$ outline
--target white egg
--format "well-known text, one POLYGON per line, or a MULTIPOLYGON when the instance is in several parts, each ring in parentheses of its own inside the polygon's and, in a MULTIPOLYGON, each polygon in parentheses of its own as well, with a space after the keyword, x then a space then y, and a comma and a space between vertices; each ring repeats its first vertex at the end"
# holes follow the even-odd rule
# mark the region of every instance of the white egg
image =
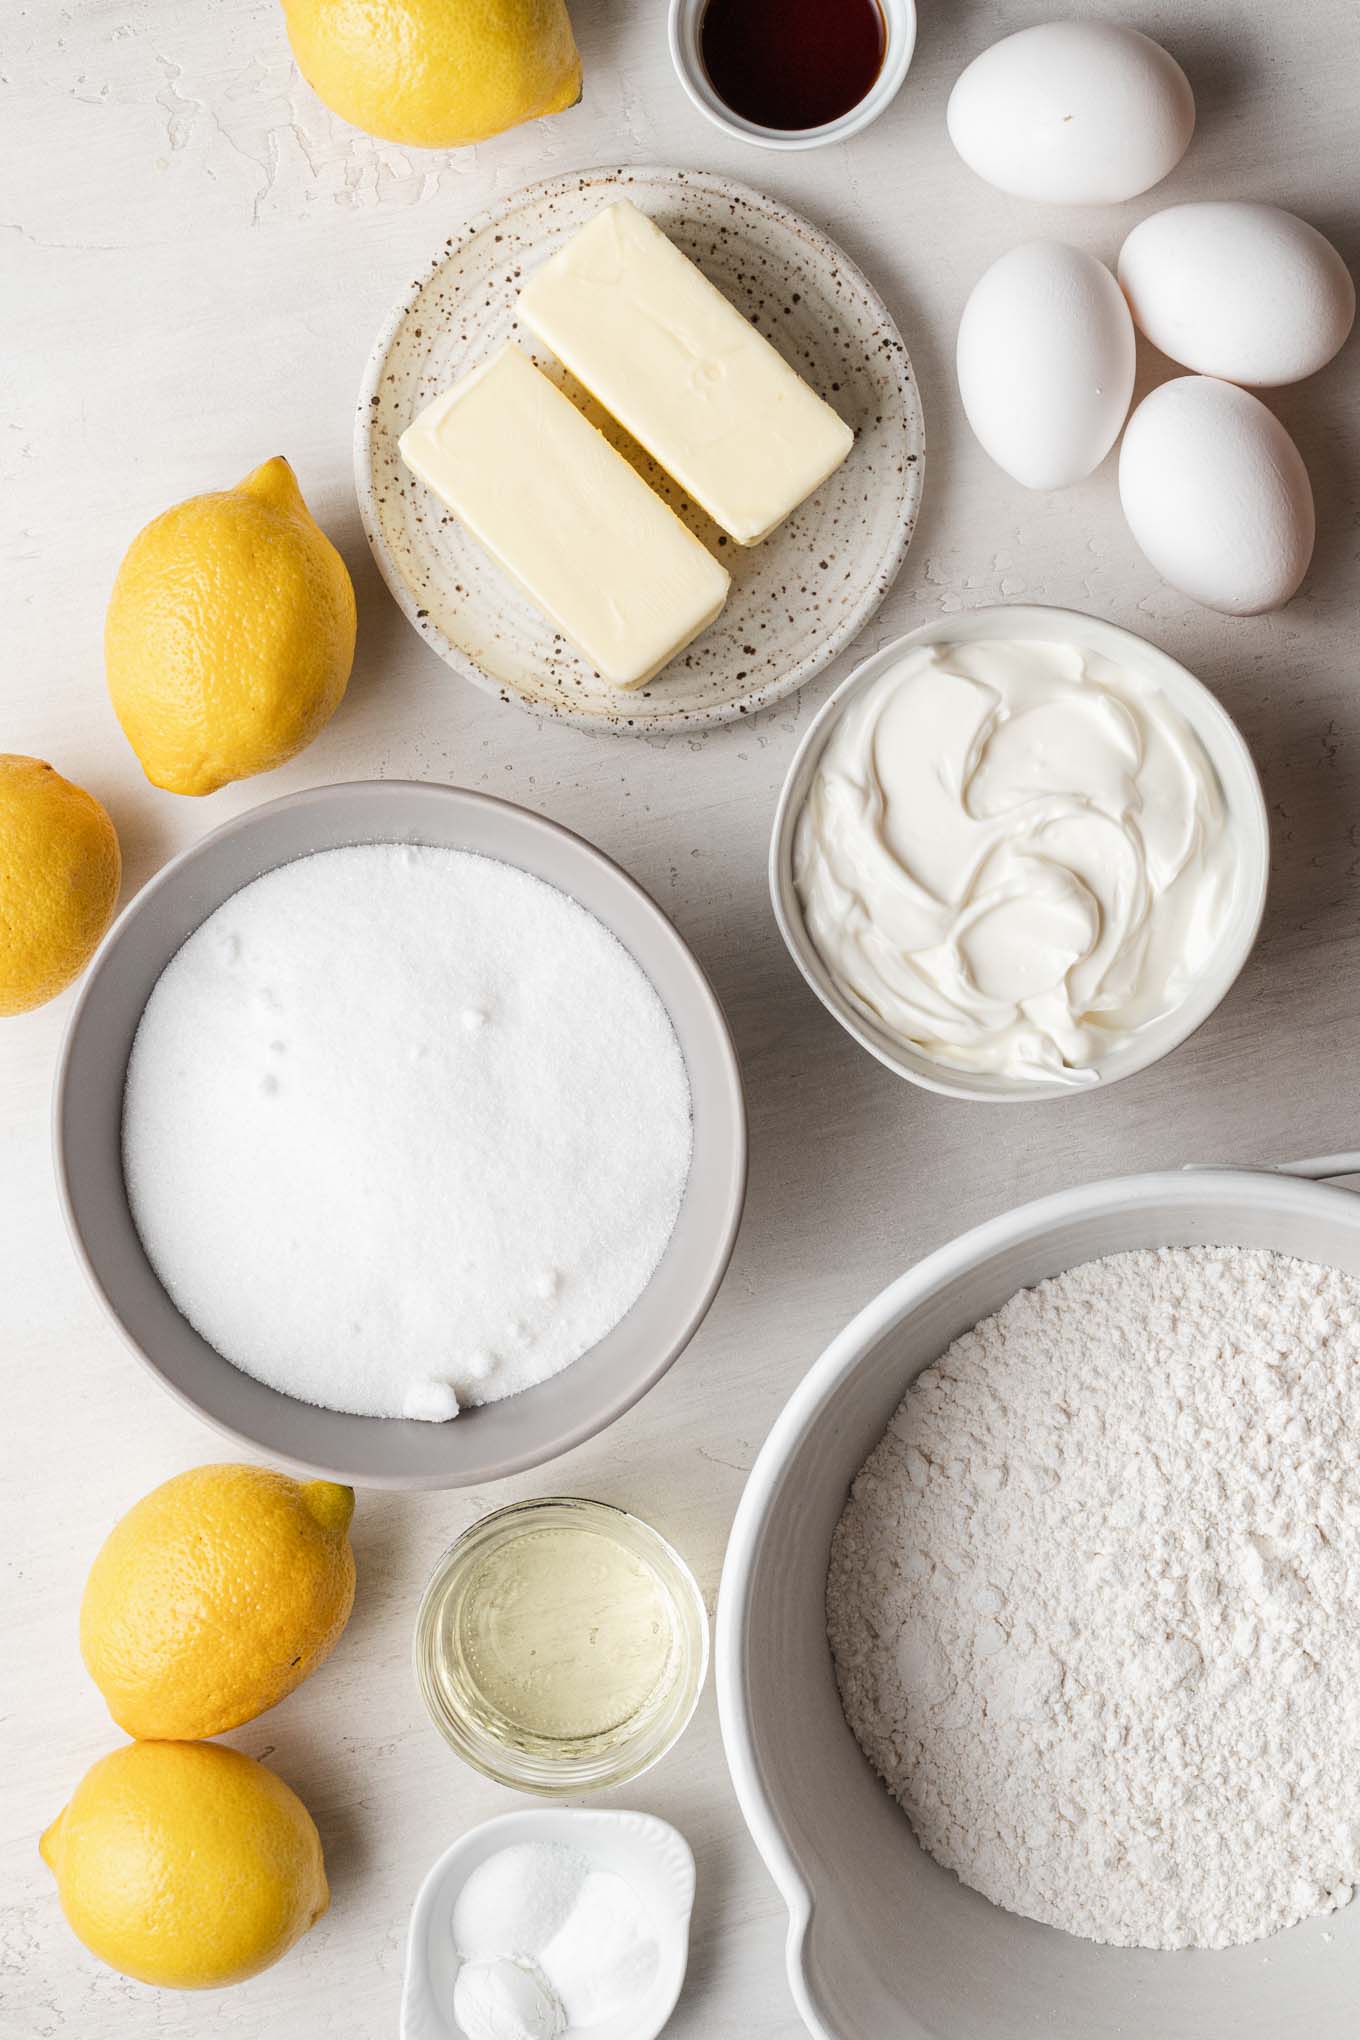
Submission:
POLYGON ((977 282, 963 311, 957 341, 957 373, 964 409, 974 433, 995 462, 1027 488, 1051 490, 1089 475, 1112 447, 1128 410, 1135 374, 1135 336, 1127 305, 1111 272, 1095 258, 1059 242, 1037 241, 1020 245, 999 258, 977 282))
POLYGON ((1174 206, 1144 219, 1129 235, 1119 256, 1118 273, 1138 327, 1164 354, 1199 373, 1257 387, 1289 384, 1317 371, 1336 354, 1350 332, 1355 317, 1355 287, 1345 264, 1333 245, 1301 218, 1271 205, 1233 201, 1205 201, 1174 206))
POLYGON ((1160 386, 1143 400, 1129 421, 1120 455, 1119 486, 1123 511, 1137 544, 1165 581, 1206 606, 1231 614, 1252 615, 1283 606, 1296 591, 1311 558, 1315 526, 1311 487, 1303 459, 1283 426, 1255 396, 1228 381, 1189 375, 1160 386))
POLYGON ((1194 132, 1194 97, 1183 70, 1163 47, 1136 31, 1109 23, 1058 21, 1021 30, 988 48, 959 76, 946 111, 949 132, 957 151, 975 173, 1002 191, 1024 198, 1061 204, 1115 203, 1135 196, 1163 179, 1181 158, 1194 132))

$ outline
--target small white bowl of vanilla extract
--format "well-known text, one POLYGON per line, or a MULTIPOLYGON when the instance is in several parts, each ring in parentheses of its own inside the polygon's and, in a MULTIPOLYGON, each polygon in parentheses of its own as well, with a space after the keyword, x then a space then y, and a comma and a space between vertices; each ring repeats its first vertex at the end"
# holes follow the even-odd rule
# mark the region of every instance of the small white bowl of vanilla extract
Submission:
POLYGON ((910 66, 916 35, 916 0, 670 0, 669 47, 679 80, 694 105, 724 133, 775 150, 800 150, 846 139, 874 121, 896 95, 910 66))

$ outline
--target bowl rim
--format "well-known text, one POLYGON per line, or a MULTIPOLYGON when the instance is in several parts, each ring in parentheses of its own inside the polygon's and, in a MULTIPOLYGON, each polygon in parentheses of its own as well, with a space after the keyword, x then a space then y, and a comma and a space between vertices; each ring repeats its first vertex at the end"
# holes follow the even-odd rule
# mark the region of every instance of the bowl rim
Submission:
MULTIPOLYGON (((688 943, 647 890, 616 860, 562 823, 498 796, 437 781, 374 779, 326 783, 278 797, 232 816, 169 859, 123 907, 101 941, 83 977, 65 1026, 54 1072, 50 1113, 53 1174, 67 1237, 85 1279, 123 1345, 173 1398, 218 1434, 301 1476, 387 1491, 434 1491, 487 1484, 548 1464, 606 1429, 650 1391, 685 1350, 709 1311, 727 1273, 740 1229, 748 1184, 749 1136, 740 1062, 726 1015, 708 976, 688 943), (733 1137, 717 1243, 689 1309, 668 1336, 652 1347, 627 1386, 560 1430, 549 1446, 505 1453, 485 1467, 449 1479, 443 1474, 375 1470, 361 1463, 341 1467, 296 1455, 208 1410, 165 1371, 125 1325, 96 1266, 76 1215, 64 1133, 66 1092, 84 1016, 126 926, 154 908, 162 889, 221 840, 249 833, 265 816, 329 804, 391 799, 393 795, 491 808, 514 815, 517 823, 566 843, 628 892, 674 946, 721 1046, 733 1137)), ((355 1424, 384 1426, 391 1420, 350 1414, 355 1424)), ((223 1368, 234 1364, 216 1354, 223 1368)))
POLYGON ((973 1102, 1007 1105, 1091 1095, 1142 1072, 1176 1050, 1211 1018, 1241 973, 1255 945, 1264 913, 1270 870, 1269 821, 1259 775, 1244 737, 1216 694, 1169 653, 1121 625, 1058 605, 999 604, 952 612, 914 627, 867 656, 828 696, 803 735, 789 765, 775 807, 768 854, 768 882, 775 920, 790 956, 819 1001, 860 1046, 898 1076, 930 1092, 973 1102), (1212 742, 1196 722, 1195 731, 1220 779, 1225 758, 1231 759, 1242 779, 1247 801, 1236 808, 1242 830, 1245 912, 1237 942, 1214 956, 1200 981, 1201 989, 1170 1016, 1166 1039, 1128 1052, 1094 1084, 1081 1086, 992 1078, 932 1061, 896 1040, 837 988, 807 934, 792 875, 794 829, 814 766, 849 698, 864 689, 907 650, 921 644, 960 642, 974 633, 981 639, 1062 637, 1119 658, 1162 685, 1176 707, 1193 699, 1214 731, 1212 742))
POLYGON ((775 152, 802 151, 845 140, 862 131, 882 114, 898 95, 912 62, 918 31, 916 0, 876 0, 886 28, 886 60, 866 94, 838 118, 809 129, 778 129, 745 118, 726 105, 708 79, 699 50, 700 23, 709 0, 669 0, 668 43, 673 68, 690 103, 721 131, 740 141, 775 152))
MULTIPOLYGON (((817 1898, 766 1791, 746 1683, 746 1631, 755 1572, 769 1534, 769 1512, 785 1481, 791 1455, 817 1423, 827 1418, 844 1383, 890 1330, 959 1277, 1001 1252, 1080 1219, 1169 1200, 1190 1207, 1215 1196, 1244 1209, 1270 1202, 1276 1211, 1335 1215, 1338 1195, 1354 1201, 1353 1223, 1360 1224, 1357 1193, 1332 1179, 1360 1169, 1360 1154, 1290 1165, 1192 1165, 1077 1184, 1014 1207, 957 1235, 913 1264, 858 1310, 809 1367, 780 1409, 753 1462, 735 1512, 721 1572, 714 1623, 714 1680, 721 1737, 733 1790, 747 1828, 788 1912, 785 1946, 787 1980, 800 2017, 815 2040, 842 2040, 824 2018, 815 1993, 809 1945, 817 1898)), ((922 2028, 903 2026, 901 2040, 927 2040, 922 2028)))

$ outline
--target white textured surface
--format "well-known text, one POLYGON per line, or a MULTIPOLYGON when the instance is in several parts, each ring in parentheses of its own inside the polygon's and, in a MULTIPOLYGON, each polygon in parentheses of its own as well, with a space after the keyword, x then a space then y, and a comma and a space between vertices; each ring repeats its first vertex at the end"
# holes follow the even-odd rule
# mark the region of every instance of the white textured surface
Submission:
MULTIPOLYGON (((1138 25, 1164 37, 1196 83, 1200 128, 1183 164, 1148 201, 1068 215, 991 193, 955 157, 942 123, 952 78, 994 35, 1052 14, 1051 0, 924 7, 918 56, 902 94, 881 122, 848 145, 781 159, 720 138, 690 107, 668 67, 659 0, 575 0, 587 95, 577 111, 451 158, 428 159, 352 136, 293 75, 275 0, 82 0, 80 7, 31 2, 8 10, 0 98, 3 295, 10 312, 0 448, 0 578, 6 627, 0 743, 43 754, 108 800, 123 837, 129 887, 216 821, 295 786, 375 773, 454 778, 547 810, 629 864, 691 939, 728 1005, 745 1063, 754 1144, 747 1220, 728 1281, 701 1335, 658 1389, 609 1432, 553 1468, 483 1493, 362 1497, 355 1528, 361 1590, 350 1634, 318 1677, 233 1741, 273 1760, 313 1808, 326 1842, 335 1900, 326 1920, 274 1972, 222 1997, 159 1996, 98 1969, 65 1930, 34 1840, 85 1766, 117 1739, 78 1663, 74 1621, 84 1572, 111 1520, 154 1481, 218 1453, 213 1438, 130 1363, 82 1286, 61 1233, 47 1155, 48 1088, 66 1003, 4 1025, 0 1045, 0 1333, 9 1395, 0 1500, 7 1647, 0 1676, 7 1784, 0 1811, 0 2030, 18 2040, 391 2039, 407 1912, 428 1864, 468 1824, 517 1802, 460 1768, 423 1717, 408 1668, 417 1590, 443 1545, 492 1503, 567 1488, 638 1506, 679 1544, 711 1594, 742 1477, 777 1407, 831 1332, 915 1254, 1022 1197, 1109 1172, 1194 1158, 1304 1153, 1351 1143, 1360 948, 1360 718, 1355 649, 1357 409, 1353 352, 1275 402, 1311 467, 1321 534, 1306 587, 1281 615, 1237 622, 1203 612, 1159 583, 1122 529, 1110 463, 1070 493, 1034 498, 996 472, 964 426, 948 374, 958 313, 976 275, 1014 240, 1052 232, 1110 259, 1143 209, 1197 197, 1260 196, 1302 213, 1360 262, 1351 185, 1354 121, 1344 0, 1281 11, 1262 0, 1155 0, 1138 25), (618 743, 532 720, 454 681, 395 610, 370 562, 352 498, 349 427, 363 362, 383 314, 439 239, 468 214, 538 176, 628 158, 717 168, 770 190, 828 229, 882 291, 909 345, 926 404, 931 477, 909 564, 859 651, 929 617, 996 600, 1050 601, 1099 611, 1158 640, 1222 694, 1256 749, 1275 823, 1275 883, 1260 948, 1215 1021, 1166 1063, 1105 1094, 1001 1111, 907 1088, 857 1049, 801 985, 769 917, 763 862, 770 809, 797 732, 852 656, 776 712, 700 736, 618 743), (317 744, 286 770, 195 804, 149 790, 122 742, 99 679, 102 610, 121 551, 139 524, 180 496, 233 479, 282 449, 357 577, 361 642, 350 698, 317 744)), ((783 1915, 728 1790, 710 1695, 678 1750, 625 1797, 676 1821, 699 1856, 695 1946, 674 2040, 798 2040, 782 1976, 783 1915)))

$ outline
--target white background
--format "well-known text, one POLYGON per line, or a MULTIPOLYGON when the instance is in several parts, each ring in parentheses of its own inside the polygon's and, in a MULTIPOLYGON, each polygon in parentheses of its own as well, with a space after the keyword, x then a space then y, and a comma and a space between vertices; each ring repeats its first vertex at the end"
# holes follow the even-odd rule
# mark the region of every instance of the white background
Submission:
MULTIPOLYGON (((994 194, 954 158, 942 125, 947 89, 963 63, 1000 33, 1048 15, 1046 0, 926 0, 916 63, 892 111, 851 144, 798 156, 770 156, 719 136, 688 105, 668 66, 662 0, 572 0, 587 82, 582 107, 473 150, 431 158, 357 137, 318 105, 292 68, 275 0, 6 0, 0 18, 0 229, 6 385, 0 409, 0 748, 42 755, 107 801, 123 839, 129 895, 175 850, 256 801, 313 783, 385 774, 448 779, 508 796, 583 831, 629 867, 668 909, 717 983, 738 1037, 749 1094, 753 1165, 745 1226, 729 1279, 701 1335, 663 1384, 606 1435, 553 1467, 491 1491, 358 1501, 359 1603, 337 1657, 287 1703, 232 1738, 299 1788, 322 1829, 335 1898, 329 1916, 279 1967, 233 1993, 158 1995, 101 1969, 66 1930, 35 1839, 89 1763, 118 1740, 76 1654, 76 1611, 86 1568, 111 1521, 147 1487, 223 1448, 131 1362, 83 1289, 56 1212, 48 1152, 49 1081, 69 999, 0 1026, 0 1324, 3 1577, 0 2024, 5 2040, 392 2040, 407 1908, 426 1865, 464 1827, 514 1802, 460 1767, 424 1719, 407 1666, 416 1598, 434 1558, 475 1515, 517 1495, 573 1490, 637 1506, 680 1545, 712 1598, 741 1479, 784 1396, 846 1316, 923 1250, 1020 1199, 1082 1179, 1186 1159, 1260 1159, 1355 1145, 1360 850, 1355 350, 1276 403, 1313 472, 1318 548, 1305 590, 1281 616, 1242 623, 1203 612, 1159 584, 1121 527, 1111 468, 1063 495, 1031 497, 989 465, 965 432, 948 368, 958 310, 982 267, 1017 239, 1059 233, 1110 259, 1130 225, 1159 204, 1200 196, 1255 196, 1295 207, 1360 257, 1355 208, 1355 12, 1350 0, 1150 0, 1133 18, 1175 51, 1194 81, 1201 124, 1187 159, 1160 192, 1128 206, 1067 215, 994 194), (766 188, 827 228, 881 289, 908 339, 927 409, 925 512, 899 585, 856 647, 860 654, 921 619, 1010 598, 1080 606, 1150 635, 1202 676, 1239 719, 1263 773, 1275 836, 1272 894, 1256 955, 1215 1020, 1167 1063, 1107 1093, 1017 1109, 960 1105, 905 1087, 852 1046, 802 987, 771 925, 762 865, 773 798, 801 727, 850 658, 800 698, 748 724, 669 740, 594 737, 529 719, 450 676, 398 615, 366 554, 352 495, 349 428, 364 357, 387 307, 464 217, 546 173, 630 160, 714 167, 766 188), (99 633, 110 580, 133 532, 179 497, 230 483, 276 451, 293 461, 310 505, 346 555, 359 593, 359 650, 349 696, 326 733, 291 767, 196 803, 150 789, 122 739, 103 692, 99 633)), ((711 1692, 680 1749, 623 1799, 674 1819, 696 1847, 700 1878, 693 1961, 672 2035, 794 2039, 799 2029, 782 1980, 782 1915, 727 1786, 711 1692)))

